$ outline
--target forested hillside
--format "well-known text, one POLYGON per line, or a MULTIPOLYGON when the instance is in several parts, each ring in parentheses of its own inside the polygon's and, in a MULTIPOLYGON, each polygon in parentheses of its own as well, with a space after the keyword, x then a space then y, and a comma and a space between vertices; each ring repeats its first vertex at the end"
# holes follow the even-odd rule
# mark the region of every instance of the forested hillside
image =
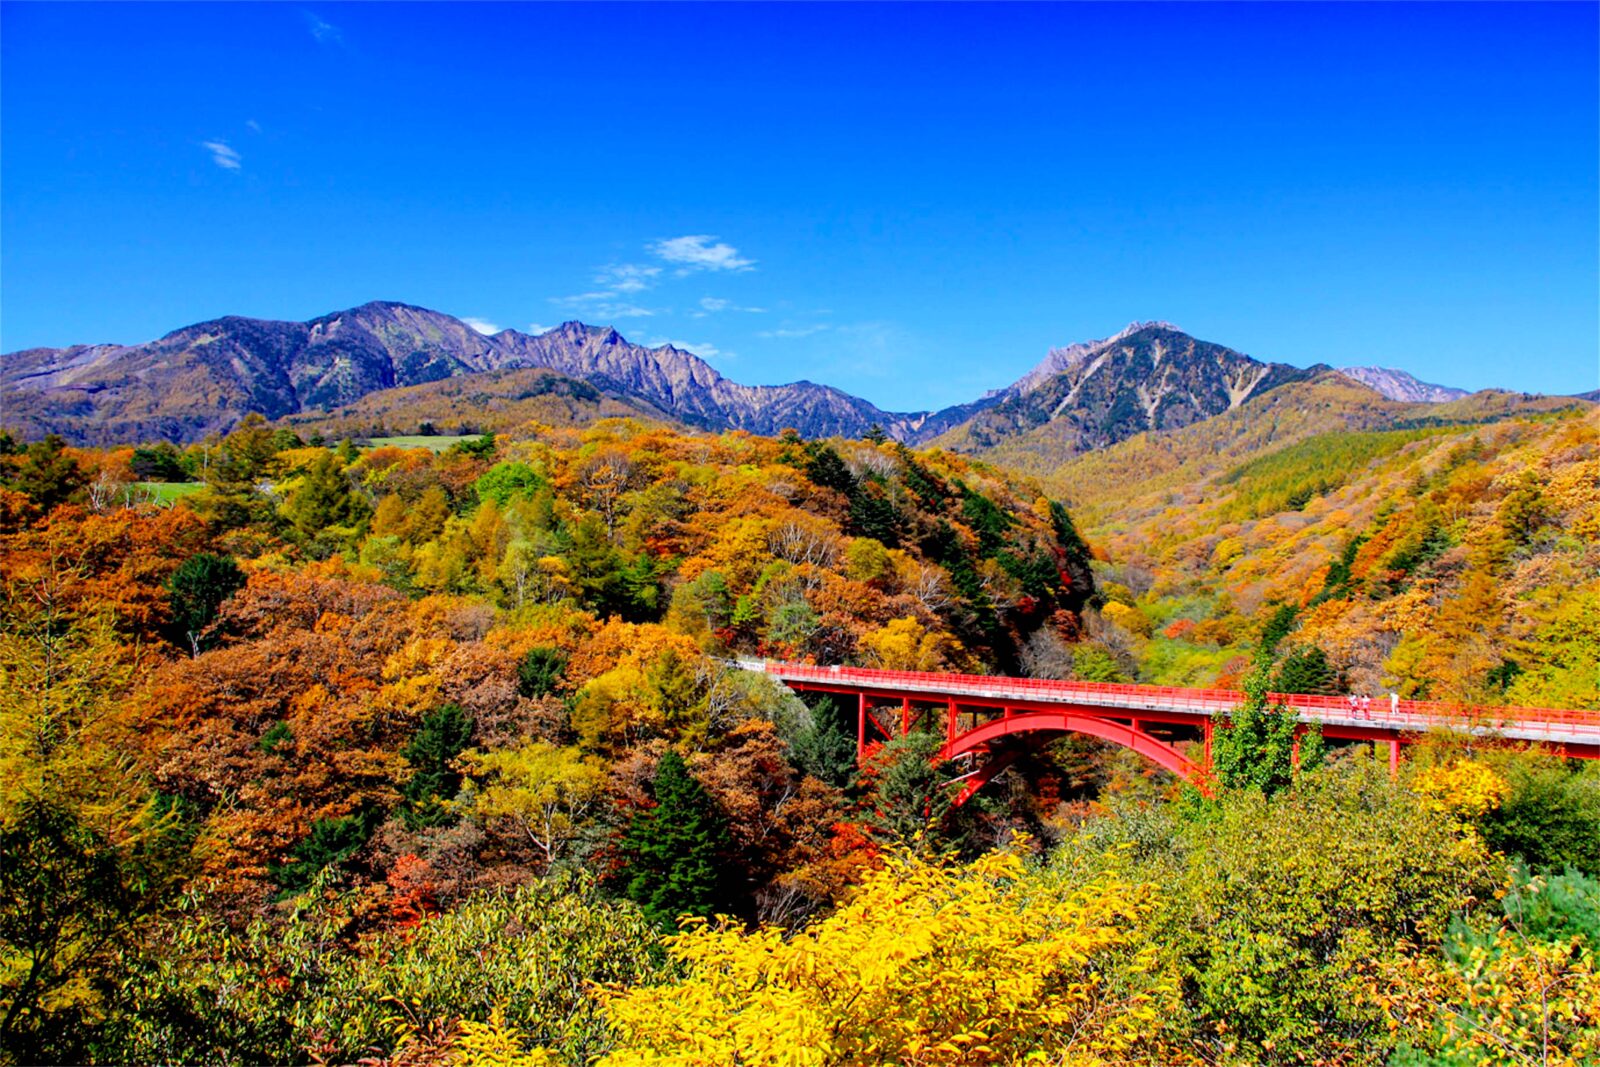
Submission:
POLYGON ((343 406, 285 417, 279 422, 304 438, 322 437, 334 440, 415 434, 419 431, 460 436, 520 431, 526 425, 585 426, 606 418, 638 418, 668 424, 676 422, 672 416, 644 400, 605 391, 584 381, 541 368, 523 368, 455 376, 421 384, 379 390, 343 406))
POLYGON ((1272 709, 1219 736, 1219 793, 1208 801, 1128 754, 1068 737, 955 807, 958 769, 935 761, 941 737, 918 731, 857 758, 852 717, 727 663, 744 654, 905 669, 1258 684, 1402 687, 1407 694, 1595 706, 1600 420, 1595 414, 1308 438, 1209 475, 1193 492, 1125 483, 1123 512, 1095 502, 1087 543, 1066 507, 1032 482, 967 457, 878 441, 696 434, 630 419, 465 438, 439 449, 316 443, 254 417, 217 443, 86 449, 0 437, 0 692, 0 1045, 11 1062, 610 1064, 677 1063, 1488 1064, 1508 1046, 1578 1065, 1599 1049, 1600 779, 1590 769, 1444 739, 1422 746, 1396 781, 1357 748, 1325 753, 1313 735, 1292 759, 1272 709), (1541 981, 1568 990, 1552 1009, 1541 981))
POLYGON ((1600 413, 1587 409, 1483 424, 1356 432, 1291 433, 1282 447, 1235 437, 1232 452, 1211 449, 1199 434, 1167 441, 1143 440, 1069 464, 1056 476, 1095 544, 1103 596, 1102 637, 1130 678, 1186 684, 1236 680, 1266 631, 1311 672, 1295 681, 1310 691, 1385 693, 1457 701, 1600 709, 1600 413))

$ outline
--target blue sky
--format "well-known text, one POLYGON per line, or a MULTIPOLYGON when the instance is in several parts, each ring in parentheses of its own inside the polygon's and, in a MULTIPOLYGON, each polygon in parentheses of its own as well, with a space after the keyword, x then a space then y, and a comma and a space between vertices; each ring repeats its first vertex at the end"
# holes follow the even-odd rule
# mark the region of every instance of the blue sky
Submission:
POLYGON ((281 4, 3 4, 0 24, 0 349, 142 339, 225 313, 298 320, 374 299, 397 299, 519 330, 573 318, 616 325, 630 340, 683 342, 740 382, 826 381, 900 411, 955 403, 1019 377, 1052 346, 1109 334, 1134 319, 1160 318, 1263 359, 1396 366, 1447 384, 1568 392, 1600 386, 1600 87, 1596 4, 1470 4, 933 6, 281 4))

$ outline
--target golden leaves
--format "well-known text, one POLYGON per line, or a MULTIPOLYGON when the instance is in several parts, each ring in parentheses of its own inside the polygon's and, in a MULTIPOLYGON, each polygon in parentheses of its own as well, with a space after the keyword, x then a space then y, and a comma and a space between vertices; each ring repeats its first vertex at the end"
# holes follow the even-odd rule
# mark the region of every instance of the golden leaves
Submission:
POLYGON ((962 867, 930 863, 908 855, 893 855, 835 914, 791 936, 770 926, 750 933, 738 927, 692 923, 670 941, 670 953, 687 973, 678 983, 611 994, 608 1012, 622 1039, 607 1065, 682 1064, 818 1065, 855 1063, 990 1064, 1027 1062, 1041 1052, 1070 1063, 1126 1062, 1127 1054, 1160 1046, 1160 1016, 1176 994, 1140 930, 1155 905, 1148 889, 1109 873, 1074 887, 1027 869, 1017 849, 988 854, 962 867))

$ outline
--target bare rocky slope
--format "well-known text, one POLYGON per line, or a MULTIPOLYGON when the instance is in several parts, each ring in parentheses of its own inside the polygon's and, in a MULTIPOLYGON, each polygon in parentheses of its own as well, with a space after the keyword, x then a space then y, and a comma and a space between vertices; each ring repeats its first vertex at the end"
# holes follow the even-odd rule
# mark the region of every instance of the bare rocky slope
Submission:
POLYGON ((1467 390, 1424 382, 1403 371, 1370 366, 1342 368, 1339 373, 1376 391, 1387 399, 1409 403, 1444 403, 1471 395, 1467 390))

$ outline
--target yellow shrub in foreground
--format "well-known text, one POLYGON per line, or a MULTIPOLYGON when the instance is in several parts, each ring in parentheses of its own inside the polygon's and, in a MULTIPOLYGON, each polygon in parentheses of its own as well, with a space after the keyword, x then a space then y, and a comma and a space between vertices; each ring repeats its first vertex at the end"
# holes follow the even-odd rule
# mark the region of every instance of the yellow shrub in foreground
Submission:
POLYGON ((1419 772, 1413 780, 1412 787, 1429 809, 1468 819, 1476 818, 1498 808, 1510 792, 1510 784, 1493 769, 1479 762, 1462 759, 1446 765, 1427 768, 1419 772))
POLYGON ((953 868, 898 855, 873 874, 836 914, 790 937, 773 927, 750 933, 732 926, 691 925, 670 941, 670 952, 687 972, 677 983, 614 992, 607 1006, 619 1046, 602 1064, 760 1065, 1045 1063, 1078 1065, 1188 1062, 1159 1039, 1176 1000, 1176 984, 1162 973, 1141 928, 1154 906, 1151 889, 1108 874, 1074 887, 1045 872, 1028 872, 1016 852, 1001 852, 953 868))

